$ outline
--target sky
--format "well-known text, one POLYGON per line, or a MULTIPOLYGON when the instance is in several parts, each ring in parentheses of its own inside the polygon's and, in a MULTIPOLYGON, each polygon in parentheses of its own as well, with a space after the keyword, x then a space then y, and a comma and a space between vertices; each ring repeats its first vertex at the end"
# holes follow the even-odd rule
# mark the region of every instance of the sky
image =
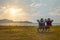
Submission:
POLYGON ((50 18, 54 20, 54 23, 60 23, 60 0, 0 0, 0 19, 8 19, 18 21, 29 21, 36 22, 37 19, 44 18, 45 19, 50 18))

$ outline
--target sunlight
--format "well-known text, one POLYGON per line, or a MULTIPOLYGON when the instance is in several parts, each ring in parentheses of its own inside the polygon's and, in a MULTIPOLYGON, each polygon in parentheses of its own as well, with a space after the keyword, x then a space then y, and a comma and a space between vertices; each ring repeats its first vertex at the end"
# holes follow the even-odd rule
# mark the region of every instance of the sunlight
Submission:
POLYGON ((16 14, 18 10, 17 10, 14 8, 10 8, 9 11, 10 14, 16 14))
POLYGON ((8 19, 13 20, 19 19, 17 18, 18 16, 21 18, 23 17, 20 17, 21 15, 22 16, 23 9, 21 8, 19 8, 15 7, 17 8, 13 7, 3 7, 4 10, 5 8, 4 12, 8 17, 8 19))

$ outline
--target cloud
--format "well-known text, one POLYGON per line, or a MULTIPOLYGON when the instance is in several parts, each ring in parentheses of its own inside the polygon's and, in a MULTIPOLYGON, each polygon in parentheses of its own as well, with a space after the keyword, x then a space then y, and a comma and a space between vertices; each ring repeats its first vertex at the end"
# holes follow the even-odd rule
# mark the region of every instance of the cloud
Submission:
MULTIPOLYGON (((51 17, 52 18, 52 16, 57 18, 55 18, 55 21, 56 19, 60 19, 57 16, 60 16, 60 7, 57 7, 57 6, 59 6, 60 1, 57 0, 0 0, 0 20, 1 18, 8 18, 9 17, 9 13, 6 13, 4 11, 10 7, 17 7, 19 9, 19 8, 22 8, 23 9, 23 12, 20 12, 16 14, 16 17, 15 18, 18 18, 14 20, 32 20, 35 21, 37 19, 41 18, 42 16, 44 18, 46 17, 47 18, 47 17, 51 17), (56 6, 57 8, 55 8, 56 6), (49 11, 49 14, 48 14, 49 11), (53 8, 54 8, 54 9, 53 8), (53 9, 53 10, 52 10, 53 9), (50 11, 51 11, 51 12, 50 11)), ((11 18, 13 18, 11 17, 11 18)))
POLYGON ((33 7, 38 8, 42 6, 46 6, 46 4, 38 3, 34 2, 29 6, 33 7))
POLYGON ((48 13, 52 16, 60 16, 60 7, 55 7, 57 8, 54 8, 52 12, 48 13))
POLYGON ((37 3, 33 2, 35 3, 33 3, 29 6, 37 8, 41 6, 41 4, 37 3))
POLYGON ((48 14, 54 19, 54 23, 60 23, 60 7, 56 7, 48 14))

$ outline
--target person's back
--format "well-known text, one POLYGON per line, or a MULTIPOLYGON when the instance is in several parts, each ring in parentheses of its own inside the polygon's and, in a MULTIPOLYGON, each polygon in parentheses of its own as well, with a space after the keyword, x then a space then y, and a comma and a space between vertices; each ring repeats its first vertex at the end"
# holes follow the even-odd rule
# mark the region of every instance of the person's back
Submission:
POLYGON ((36 21, 40 24, 39 25, 38 32, 40 28, 41 31, 42 30, 44 30, 45 24, 45 20, 44 22, 43 18, 42 18, 39 20, 36 21))
POLYGON ((47 21, 46 20, 47 26, 52 26, 52 24, 53 20, 52 19, 51 21, 49 17, 47 21))
POLYGON ((45 29, 47 30, 48 28, 49 30, 52 25, 53 19, 52 21, 49 17, 47 21, 46 19, 46 25, 45 29))
POLYGON ((52 26, 52 21, 47 21, 47 26, 52 26))
POLYGON ((44 22, 43 18, 41 18, 40 23, 40 27, 42 30, 43 31, 44 31, 45 25, 45 20, 44 22))
POLYGON ((43 20, 42 22, 40 19, 40 26, 45 26, 45 21, 43 20))

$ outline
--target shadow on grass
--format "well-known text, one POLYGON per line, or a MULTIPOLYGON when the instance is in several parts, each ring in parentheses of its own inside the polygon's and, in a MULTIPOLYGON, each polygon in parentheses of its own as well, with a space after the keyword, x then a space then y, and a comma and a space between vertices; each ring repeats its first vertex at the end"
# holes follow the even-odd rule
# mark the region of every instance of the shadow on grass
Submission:
POLYGON ((54 32, 49 31, 51 32, 37 32, 38 34, 47 35, 55 34, 57 32, 52 31, 54 32))

